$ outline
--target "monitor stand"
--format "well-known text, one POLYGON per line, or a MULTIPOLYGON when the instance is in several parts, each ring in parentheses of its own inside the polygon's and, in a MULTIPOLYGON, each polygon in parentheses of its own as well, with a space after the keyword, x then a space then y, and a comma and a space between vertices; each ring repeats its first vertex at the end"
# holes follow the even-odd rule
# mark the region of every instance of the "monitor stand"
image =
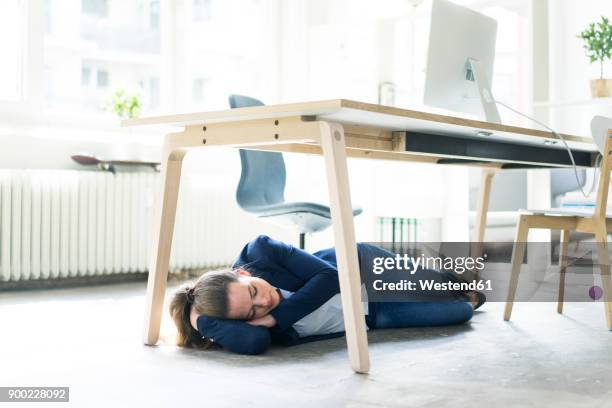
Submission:
POLYGON ((497 106, 491 92, 490 82, 482 68, 480 61, 472 58, 468 58, 466 64, 467 72, 466 79, 472 81, 476 82, 483 108, 486 121, 489 122, 501 124, 501 120, 497 106))

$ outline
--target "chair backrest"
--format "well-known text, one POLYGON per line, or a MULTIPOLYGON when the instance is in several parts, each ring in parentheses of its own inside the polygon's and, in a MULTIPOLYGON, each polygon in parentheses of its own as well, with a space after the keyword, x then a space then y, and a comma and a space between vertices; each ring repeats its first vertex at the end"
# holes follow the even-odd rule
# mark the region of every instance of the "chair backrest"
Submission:
POLYGON ((577 184, 576 175, 573 169, 555 169, 551 171, 551 196, 554 198, 565 193, 577 190, 584 186, 586 183, 586 169, 580 169, 577 170, 579 180, 579 184, 577 184))
MULTIPOLYGON (((247 211, 251 207, 262 206, 284 202, 284 192, 286 180, 286 170, 282 153, 240 149, 241 169, 241 174, 236 193, 236 199, 239 206, 247 211)), ((261 101, 247 96, 239 95, 230 95, 229 100, 231 109, 243 107, 258 106, 264 105, 261 101)))
POLYGON ((607 154, 606 147, 610 148, 610 144, 608 141, 608 132, 612 127, 612 119, 601 116, 595 116, 591 122, 591 128, 592 136, 599 150, 603 157, 600 167, 600 172, 599 177, 595 211, 593 215, 594 219, 602 219, 606 217, 611 164, 609 154, 607 154))

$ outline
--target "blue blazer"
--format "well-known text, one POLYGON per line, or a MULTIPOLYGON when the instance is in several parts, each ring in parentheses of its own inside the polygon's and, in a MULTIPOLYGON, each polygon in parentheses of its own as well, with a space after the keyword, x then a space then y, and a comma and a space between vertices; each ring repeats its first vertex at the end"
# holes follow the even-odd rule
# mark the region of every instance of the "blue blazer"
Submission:
POLYGON ((230 351, 243 354, 259 354, 265 351, 272 342, 285 345, 292 345, 326 338, 342 336, 343 333, 329 335, 300 338, 292 325, 318 308, 336 294, 340 292, 335 251, 333 247, 312 254, 261 234, 245 246, 232 267, 243 267, 253 275, 262 278, 275 287, 295 292, 290 298, 284 299, 270 313, 276 320, 276 327, 269 329, 262 326, 254 326, 240 320, 218 319, 202 315, 198 317, 197 324, 199 333, 230 351))

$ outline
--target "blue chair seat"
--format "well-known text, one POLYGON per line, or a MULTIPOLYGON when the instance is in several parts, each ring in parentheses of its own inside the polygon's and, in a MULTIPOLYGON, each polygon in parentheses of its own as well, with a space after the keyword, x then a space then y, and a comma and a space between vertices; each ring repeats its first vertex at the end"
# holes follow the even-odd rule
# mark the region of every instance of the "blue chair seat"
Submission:
MULTIPOLYGON (((331 219, 331 211, 329 207, 321 204, 306 202, 284 202, 275 204, 256 206, 251 206, 243 209, 260 217, 264 217, 281 216, 289 213, 304 212, 311 213, 318 216, 331 219)), ((353 215, 356 216, 362 213, 362 209, 356 206, 353 210, 353 215)))
MULTIPOLYGON (((329 207, 317 203, 301 202, 286 202, 282 203, 252 207, 245 210, 261 218, 280 225, 296 229, 300 234, 317 232, 328 228, 331 224, 331 212, 329 207)), ((359 215, 363 210, 358 207, 353 209, 353 216, 359 215)))

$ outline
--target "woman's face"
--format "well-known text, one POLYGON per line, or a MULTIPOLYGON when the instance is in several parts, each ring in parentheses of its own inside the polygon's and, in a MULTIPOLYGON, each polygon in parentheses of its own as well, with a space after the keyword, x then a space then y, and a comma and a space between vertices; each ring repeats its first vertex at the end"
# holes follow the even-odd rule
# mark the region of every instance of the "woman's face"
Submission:
POLYGON ((253 277, 246 271, 239 269, 236 271, 240 275, 239 282, 228 284, 228 318, 233 319, 246 320, 250 320, 262 317, 266 315, 280 303, 281 298, 277 290, 266 281, 260 278, 253 277))

